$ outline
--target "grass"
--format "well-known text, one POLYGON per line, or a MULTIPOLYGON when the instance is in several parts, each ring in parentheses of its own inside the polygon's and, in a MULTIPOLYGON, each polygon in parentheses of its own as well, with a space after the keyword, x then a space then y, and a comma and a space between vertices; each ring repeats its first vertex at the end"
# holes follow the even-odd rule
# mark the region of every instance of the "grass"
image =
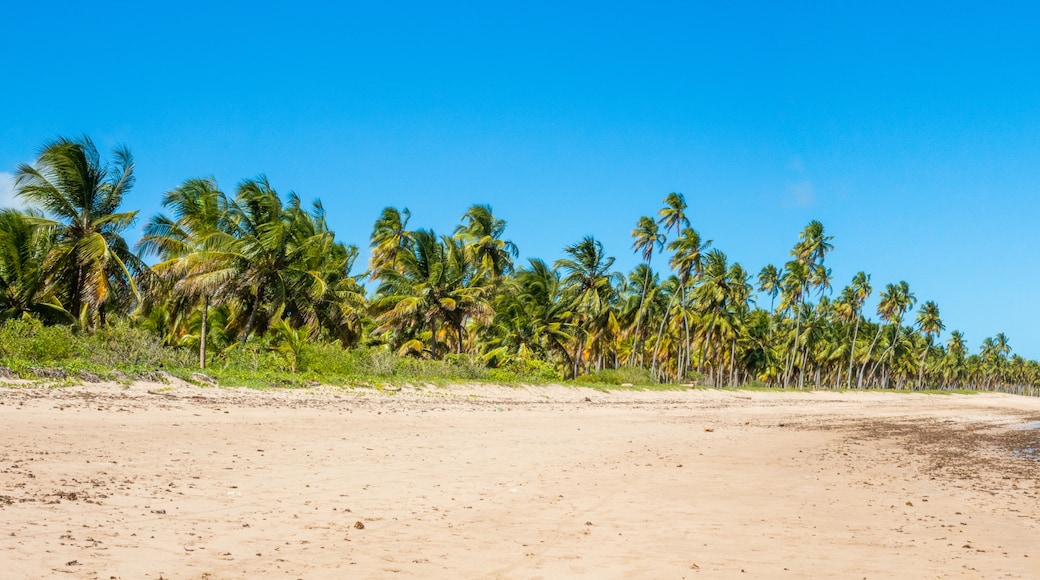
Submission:
MULTIPOLYGON (((138 379, 165 383, 168 375, 201 386, 245 387, 257 389, 310 388, 320 385, 369 388, 391 393, 390 385, 424 385, 443 386, 454 383, 479 383, 511 386, 560 384, 592 388, 603 392, 623 390, 679 391, 706 388, 660 382, 648 370, 635 367, 604 369, 566 382, 552 364, 537 360, 516 360, 492 369, 479 357, 464 354, 450 355, 438 361, 399 356, 383 348, 342 349, 336 344, 309 342, 285 350, 278 336, 215 348, 206 370, 197 369, 197 355, 193 348, 166 346, 158 336, 124 322, 115 323, 92 334, 78 334, 65 326, 46 326, 34 319, 19 319, 0 323, 0 372, 4 367, 17 377, 55 387, 83 382, 106 381, 128 384, 138 379)), ((814 389, 778 388, 757 382, 737 387, 723 387, 723 390, 809 392, 814 389)), ((928 390, 864 389, 873 392, 948 394, 976 394, 975 390, 928 390)), ((825 389, 842 393, 846 389, 825 389)))
POLYGON ((207 369, 197 369, 197 355, 193 348, 166 346, 156 335, 125 323, 117 323, 91 334, 78 334, 63 326, 45 326, 36 320, 21 319, 0 323, 0 366, 19 378, 57 383, 108 381, 127 383, 137 380, 163 381, 167 375, 196 384, 256 388, 310 388, 318 385, 367 387, 380 389, 385 385, 402 384, 443 386, 452 383, 490 383, 508 385, 562 383, 562 377, 550 364, 540 361, 514 361, 497 368, 489 368, 479 356, 450 355, 438 361, 399 356, 383 348, 343 349, 336 344, 309 342, 286 350, 276 337, 231 344, 219 350, 214 346, 207 369))

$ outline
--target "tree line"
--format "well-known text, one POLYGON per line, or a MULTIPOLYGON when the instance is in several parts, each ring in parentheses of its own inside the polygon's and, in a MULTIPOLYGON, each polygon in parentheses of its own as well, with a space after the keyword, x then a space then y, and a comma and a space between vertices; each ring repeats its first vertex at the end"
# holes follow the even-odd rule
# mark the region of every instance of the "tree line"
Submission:
POLYGON ((371 257, 364 271, 354 273, 359 249, 336 240, 320 201, 306 205, 297 194, 280 195, 264 177, 244 180, 229 194, 210 178, 190 178, 163 195, 163 212, 147 219, 141 239, 132 248, 122 234, 139 219, 137 211, 124 211, 121 203, 134 184, 134 159, 125 147, 104 161, 89 137, 47 142, 35 162, 17 167, 14 190, 30 209, 0 209, 0 320, 29 317, 90 333, 118 318, 153 332, 171 347, 197 349, 200 368, 230 346, 275 334, 295 345, 316 340, 350 349, 365 345, 416 358, 473 357, 490 367, 552 365, 564 379, 622 366, 644 369, 663 382, 810 388, 971 388, 1035 394, 1040 380, 1039 363, 1014 355, 1004 333, 984 340, 978 353, 970 353, 961 331, 952 331, 945 343, 937 340, 946 327, 935 301, 919 302, 905 280, 879 287, 875 319, 864 307, 875 291, 870 275, 860 271, 838 291, 826 261, 834 246, 821 223, 813 220, 801 231, 787 262, 750 273, 696 232, 683 194, 669 193, 656 213, 637 219, 630 248, 642 261, 627 275, 616 271, 601 242, 590 235, 566 247, 554 263, 535 258, 519 265, 517 246, 505 238, 506 223, 486 205, 472 205, 451 234, 410 228, 407 208, 384 208, 370 235, 371 257))

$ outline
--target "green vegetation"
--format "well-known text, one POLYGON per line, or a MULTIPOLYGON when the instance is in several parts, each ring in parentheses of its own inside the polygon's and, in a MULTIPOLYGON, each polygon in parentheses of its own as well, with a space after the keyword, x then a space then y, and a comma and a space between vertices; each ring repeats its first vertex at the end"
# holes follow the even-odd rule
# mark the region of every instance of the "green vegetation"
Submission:
POLYGON ((34 164, 17 167, 16 192, 32 209, 0 211, 0 365, 22 376, 148 378, 161 371, 202 383, 301 386, 314 383, 370 385, 459 381, 541 383, 567 380, 600 388, 658 388, 690 384, 754 388, 939 390, 972 389, 1038 394, 1040 363, 1014 355, 1004 334, 984 340, 978 354, 970 354, 960 331, 953 331, 944 345, 935 340, 946 326, 934 301, 920 305, 906 281, 884 285, 873 320, 863 307, 874 291, 869 274, 861 272, 836 294, 827 260, 835 245, 819 221, 806 225, 782 266, 767 265, 755 278, 693 229, 682 194, 668 193, 656 214, 637 218, 631 248, 643 261, 627 275, 612 269, 615 261, 591 235, 563 249, 561 259, 516 264, 517 247, 505 237, 506 224, 486 204, 469 207, 450 236, 410 227, 408 209, 386 208, 374 223, 368 271, 352 273, 359 250, 336 240, 319 201, 307 206, 296 194, 280 195, 263 176, 242 181, 230 195, 211 179, 189 178, 163 196, 164 213, 149 218, 134 252, 122 236, 138 217, 119 206, 134 183, 130 151, 120 148, 107 163, 86 137, 48 142, 34 164), (659 253, 669 269, 654 271, 659 253))

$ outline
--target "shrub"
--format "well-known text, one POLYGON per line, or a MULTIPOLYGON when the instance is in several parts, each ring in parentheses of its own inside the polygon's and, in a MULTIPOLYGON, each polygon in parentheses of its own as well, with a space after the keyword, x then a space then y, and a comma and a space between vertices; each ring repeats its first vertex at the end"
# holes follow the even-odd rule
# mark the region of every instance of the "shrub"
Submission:
POLYGON ((79 345, 69 326, 44 326, 38 319, 24 318, 4 322, 0 327, 0 358, 25 361, 36 363, 47 363, 67 360, 76 357, 79 353, 79 345))
POLYGON ((623 385, 627 384, 636 385, 656 385, 660 383, 648 370, 636 367, 622 367, 615 369, 605 369, 586 375, 579 377, 575 382, 581 383, 607 385, 623 385))

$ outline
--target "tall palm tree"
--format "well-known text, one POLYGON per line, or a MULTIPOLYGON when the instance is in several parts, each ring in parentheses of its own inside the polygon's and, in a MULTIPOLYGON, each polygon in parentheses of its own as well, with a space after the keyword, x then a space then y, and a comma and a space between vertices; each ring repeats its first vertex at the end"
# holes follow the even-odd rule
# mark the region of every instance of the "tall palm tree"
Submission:
POLYGON ((85 136, 75 140, 59 138, 45 145, 33 165, 23 164, 18 167, 15 180, 16 193, 31 204, 38 206, 58 222, 55 241, 45 267, 68 311, 88 327, 105 321, 106 309, 127 309, 138 294, 135 276, 147 268, 131 251, 121 233, 134 223, 138 211, 118 212, 124 196, 134 185, 134 164, 130 151, 124 147, 116 148, 113 163, 104 163, 92 141, 85 136))
POLYGON ((471 259, 495 281, 513 270, 513 260, 519 253, 517 246, 513 242, 501 239, 506 226, 506 221, 495 217, 490 206, 478 204, 470 207, 462 217, 463 222, 456 230, 455 234, 463 240, 468 251, 472 253, 471 259))
POLYGON ((947 342, 947 355, 948 361, 946 365, 947 373, 946 380, 953 382, 955 386, 960 386, 963 376, 965 361, 967 354, 967 348, 963 333, 957 329, 951 332, 950 337, 947 342))
POLYGON ((779 295, 782 287, 783 271, 771 264, 767 264, 761 271, 758 276, 758 291, 762 292, 771 297, 770 310, 773 311, 775 298, 779 295))
POLYGON ((635 252, 640 254, 646 267, 638 306, 632 350, 629 360, 630 365, 634 363, 638 351, 642 362, 642 357, 638 342, 641 335, 641 326, 645 302, 652 273, 650 265, 654 252, 663 250, 666 236, 659 231, 658 224, 651 218, 647 216, 642 216, 637 223, 636 228, 632 230, 633 243, 632 247, 635 252))
MULTIPOLYGON (((800 311, 799 306, 805 299, 805 295, 810 288, 816 287, 821 295, 830 285, 830 271, 823 266, 826 254, 833 249, 832 236, 826 236, 822 222, 813 219, 799 234, 799 240, 790 253, 794 260, 785 268, 791 273, 793 264, 797 264, 790 282, 797 287, 792 295, 794 301, 791 305, 797 315, 800 311)), ((793 367, 800 341, 800 317, 797 317, 789 369, 785 376, 785 389, 793 367)), ((804 364, 799 367, 800 383, 804 380, 804 364)))
POLYGON ((847 288, 850 300, 849 301, 854 319, 854 330, 852 340, 849 349, 849 356, 848 379, 847 387, 851 389, 852 383, 852 377, 856 343, 860 324, 862 307, 872 293, 872 287, 870 283, 870 275, 860 270, 853 278, 851 284, 847 288))
POLYGON ((369 269, 370 274, 373 279, 379 279, 385 271, 397 269, 397 258, 400 253, 406 250, 410 243, 411 232, 406 229, 411 216, 410 211, 406 208, 401 210, 391 207, 385 207, 375 223, 371 238, 371 246, 372 250, 369 269))
POLYGON ((916 298, 910 290, 907 281, 902 281, 898 284, 888 284, 885 290, 881 293, 877 311, 882 320, 889 322, 893 328, 893 335, 892 342, 887 350, 889 355, 889 372, 884 379, 886 389, 897 344, 904 314, 916 303, 916 298))
POLYGON ((574 343, 572 377, 580 375, 582 364, 582 352, 589 343, 594 331, 617 323, 610 320, 611 314, 609 308, 616 295, 615 285, 620 284, 621 274, 610 271, 615 259, 605 255, 602 243, 589 236, 563 250, 568 257, 558 260, 554 266, 563 272, 563 281, 570 298, 571 308, 576 320, 576 334, 574 343))
MULTIPOLYGON (((157 255, 162 261, 151 268, 165 285, 176 295, 184 297, 196 305, 201 302, 201 325, 199 337, 199 367, 205 369, 209 308, 214 299, 227 292, 237 273, 234 258, 239 249, 237 240, 227 231, 231 228, 228 201, 213 179, 192 178, 164 195, 162 205, 173 215, 159 214, 150 219, 137 246, 139 252, 157 255)), ((157 283, 155 291, 161 289, 157 283)), ((166 297, 154 296, 160 300, 166 297)))
MULTIPOLYGON (((698 370, 703 370, 702 363, 708 360, 707 351, 710 344, 714 347, 712 340, 721 315, 724 319, 728 311, 733 293, 731 289, 731 270, 727 263, 727 257, 720 249, 715 249, 707 254, 703 271, 703 282, 694 289, 694 299, 698 312, 707 317, 707 322, 705 326, 705 337, 701 345, 701 351, 699 357, 698 370)), ((719 365, 715 364, 712 375, 717 381, 719 375, 719 365)))
MULTIPOLYGON (((309 259, 325 242, 331 232, 316 230, 313 217, 303 210, 299 196, 291 192, 288 196, 288 203, 284 204, 265 176, 254 179, 245 180, 239 186, 234 200, 230 201, 231 230, 238 241, 235 259, 236 277, 239 299, 248 304, 247 317, 240 337, 244 343, 257 327, 261 311, 265 309, 264 324, 269 324, 281 318, 292 305, 316 303, 328 290, 327 283, 318 272, 310 267, 309 259)), ((309 309, 304 315, 313 330, 314 314, 309 309)))
POLYGON ((919 330, 925 334, 926 340, 926 344, 922 353, 919 369, 917 389, 921 389, 923 385, 923 376, 925 363, 928 352, 931 339, 946 328, 940 317, 939 309, 936 303, 932 301, 926 301, 921 307, 918 312, 916 320, 919 330))

